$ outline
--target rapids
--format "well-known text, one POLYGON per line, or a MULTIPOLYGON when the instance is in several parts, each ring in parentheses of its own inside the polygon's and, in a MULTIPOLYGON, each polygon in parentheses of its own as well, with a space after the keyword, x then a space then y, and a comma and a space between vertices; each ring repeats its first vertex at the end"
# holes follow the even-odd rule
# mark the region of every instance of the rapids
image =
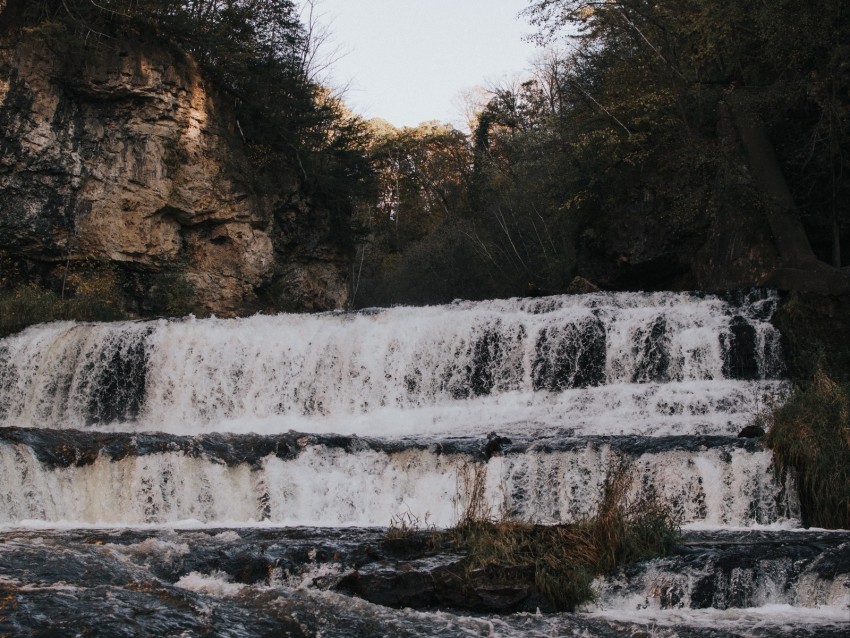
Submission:
POLYGON ((0 635, 48 635, 65 630, 111 635, 455 636, 840 636, 850 628, 850 534, 801 530, 793 475, 778 475, 761 440, 736 436, 787 395, 779 334, 770 322, 779 300, 772 292, 755 291, 719 296, 694 293, 607 293, 336 313, 84 324, 63 322, 32 327, 0 341, 0 593, 0 635), (427 583, 456 557, 440 554, 417 557, 387 539, 385 527, 400 520, 438 529, 453 525, 469 502, 468 485, 483 475, 483 501, 491 513, 546 524, 573 522, 594 512, 609 468, 625 461, 632 470, 631 498, 653 494, 670 503, 686 531, 674 554, 596 580, 596 600, 576 614, 531 613, 470 615, 443 609, 394 609, 353 596, 345 584, 370 574, 408 608, 404 583, 427 583))

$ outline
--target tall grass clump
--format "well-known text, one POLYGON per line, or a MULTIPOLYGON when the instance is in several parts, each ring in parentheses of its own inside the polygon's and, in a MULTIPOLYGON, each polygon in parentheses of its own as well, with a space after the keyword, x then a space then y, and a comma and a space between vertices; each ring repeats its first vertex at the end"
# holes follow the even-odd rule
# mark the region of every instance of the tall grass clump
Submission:
POLYGON ((457 526, 450 532, 456 547, 467 554, 469 569, 484 568, 490 565, 521 568, 520 572, 533 570, 536 589, 558 610, 572 611, 578 606, 593 599, 592 583, 595 577, 632 563, 667 555, 679 538, 679 527, 670 509, 651 497, 629 502, 627 495, 632 479, 626 466, 617 466, 607 477, 601 502, 595 515, 575 523, 550 526, 507 520, 495 520, 486 515, 480 500, 482 480, 476 477, 472 486, 480 496, 471 498, 464 514, 457 526))
POLYGON ((798 390, 787 402, 773 413, 771 426, 765 442, 773 449, 775 462, 781 472, 793 471, 796 475, 804 526, 850 529, 850 383, 839 383, 820 367, 811 381, 798 390))

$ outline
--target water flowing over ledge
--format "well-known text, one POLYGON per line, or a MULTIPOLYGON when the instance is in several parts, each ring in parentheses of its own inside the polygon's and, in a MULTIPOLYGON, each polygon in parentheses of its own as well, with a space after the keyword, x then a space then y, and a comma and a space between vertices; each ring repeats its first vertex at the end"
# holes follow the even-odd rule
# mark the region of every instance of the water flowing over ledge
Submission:
MULTIPOLYGON (((769 322, 778 302, 774 293, 758 291, 722 297, 701 294, 611 293, 312 315, 96 324, 58 323, 34 327, 0 342, 0 592, 18 605, 0 618, 0 633, 43 630, 40 618, 103 629, 111 636, 132 625, 150 633, 187 632, 259 636, 284 631, 303 636, 466 635, 530 636, 581 635, 596 638, 636 635, 688 638, 844 636, 850 600, 847 533, 802 531, 793 475, 778 475, 761 440, 736 436, 787 395, 778 333, 769 322), (482 500, 491 513, 544 524, 572 523, 594 513, 611 469, 626 463, 633 479, 626 496, 634 501, 651 494, 670 504, 685 528, 684 539, 668 557, 641 563, 595 580, 596 601, 577 614, 523 613, 503 617, 407 609, 441 596, 419 590, 464 568, 450 546, 435 549, 426 538, 392 544, 384 528, 401 514, 437 530, 454 524, 469 503, 469 485, 483 476, 482 500)), ((511 609, 534 612, 533 596, 511 609)))
POLYGON ((32 519, 107 524, 167 523, 193 518, 209 524, 268 522, 286 525, 385 527, 399 512, 410 512, 441 528, 454 524, 465 507, 463 483, 478 468, 486 469, 486 500, 492 512, 548 524, 571 522, 593 513, 610 466, 625 458, 633 471, 632 496, 652 492, 674 505, 683 523, 744 526, 797 520, 799 514, 793 491, 774 477, 770 455, 756 441, 723 437, 588 437, 515 444, 490 438, 406 443, 346 437, 311 436, 294 433, 272 437, 216 435, 186 437, 6 429, 0 442, 0 478, 6 490, 0 505, 0 523, 32 519))
POLYGON ((478 433, 496 427, 550 429, 575 428, 589 434, 672 433, 733 434, 746 419, 783 391, 778 334, 769 322, 777 298, 756 292, 731 302, 705 295, 662 293, 601 294, 469 303, 423 308, 403 308, 348 314, 258 316, 242 320, 188 320, 86 325, 62 323, 36 327, 0 342, 0 424, 31 427, 100 427, 110 430, 281 432, 291 429, 389 436, 478 433))

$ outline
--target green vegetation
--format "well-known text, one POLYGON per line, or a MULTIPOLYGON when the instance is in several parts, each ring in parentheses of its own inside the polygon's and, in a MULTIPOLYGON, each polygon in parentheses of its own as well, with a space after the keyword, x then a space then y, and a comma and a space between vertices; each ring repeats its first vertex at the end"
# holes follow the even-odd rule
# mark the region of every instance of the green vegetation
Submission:
POLYGON ((185 316, 195 311, 195 292, 193 287, 182 271, 175 269, 160 272, 150 278, 150 288, 147 297, 152 314, 167 316, 185 316))
POLYGON ((468 208, 467 202, 470 184, 470 159, 467 136, 449 126, 434 122, 425 123, 415 128, 397 129, 379 120, 370 122, 370 142, 368 154, 374 173, 371 197, 362 200, 354 215, 363 239, 354 260, 354 304, 360 307, 406 303, 440 302, 462 296, 471 297, 487 294, 486 274, 471 261, 468 242, 464 234, 467 226, 463 214, 468 208))
POLYGON ((33 285, 23 285, 11 290, 0 291, 0 338, 19 331, 32 324, 60 320, 95 321, 112 321, 126 318, 127 316, 122 306, 112 297, 104 295, 100 290, 95 290, 64 299, 52 291, 33 285))
POLYGON ((777 467, 780 472, 792 471, 796 477, 804 524, 828 528, 850 528, 850 402, 850 296, 830 297, 792 292, 783 300, 774 322, 783 334, 783 348, 788 366, 788 375, 795 384, 794 393, 785 404, 765 414, 768 433, 766 441, 773 450, 777 467))
POLYGON ((817 370, 813 379, 796 392, 789 401, 773 413, 771 426, 767 436, 767 443, 772 449, 780 472, 791 470, 795 472, 803 513, 804 524, 820 527, 850 529, 850 383, 838 383, 822 370, 817 370))
POLYGON ((790 293, 785 296, 774 321, 783 336, 783 349, 788 367, 788 376, 796 382, 804 383, 812 380, 818 371, 822 371, 835 381, 842 383, 850 382, 850 295, 828 297, 819 295, 800 293, 790 293))
POLYGON ((196 310, 196 298, 194 289, 182 270, 175 266, 157 273, 127 272, 112 264, 82 261, 55 266, 47 276, 58 284, 56 289, 45 286, 35 277, 28 277, 9 265, 7 261, 0 261, 10 275, 0 274, 0 337, 14 333, 34 324, 62 320, 87 321, 108 321, 121 320, 139 316, 184 316, 196 310), (133 306, 133 297, 144 298, 144 307, 133 306))
MULTIPOLYGON (((850 74, 846 62, 850 12, 841 0, 818 0, 814 2, 729 3, 722 0, 661 2, 640 0, 588 3, 572 0, 533 0, 527 15, 541 28, 540 39, 551 42, 567 27, 577 30, 574 49, 549 63, 557 100, 565 106, 553 109, 544 83, 521 94, 516 114, 537 113, 542 103, 559 122, 551 127, 561 142, 568 192, 581 198, 578 208, 606 218, 606 206, 622 210, 624 203, 655 202, 641 208, 653 215, 666 215, 672 228, 688 235, 732 205, 767 219, 782 261, 792 265, 820 259, 841 266, 840 246, 849 220, 841 211, 850 194, 846 171, 850 157, 842 150, 850 139, 850 74)), ((495 111, 503 119, 513 113, 502 108, 495 111)))

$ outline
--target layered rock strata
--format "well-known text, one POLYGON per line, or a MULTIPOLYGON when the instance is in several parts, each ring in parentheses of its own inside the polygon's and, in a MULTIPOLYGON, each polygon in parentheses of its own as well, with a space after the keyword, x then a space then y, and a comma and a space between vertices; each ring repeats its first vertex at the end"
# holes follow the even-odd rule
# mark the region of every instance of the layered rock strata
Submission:
POLYGON ((192 288, 197 311, 229 316, 258 308, 258 291, 273 288, 289 307, 311 310, 339 308, 347 303, 345 255, 326 241, 330 216, 311 206, 294 171, 260 177, 252 165, 229 99, 218 93, 189 56, 155 43, 131 42, 90 47, 78 58, 51 48, 49 36, 34 30, 4 36, 0 46, 0 236, 0 256, 20 272, 39 273, 41 280, 62 278, 82 264, 106 264, 143 282, 136 290, 137 303, 143 306, 151 273, 178 272, 192 288))

